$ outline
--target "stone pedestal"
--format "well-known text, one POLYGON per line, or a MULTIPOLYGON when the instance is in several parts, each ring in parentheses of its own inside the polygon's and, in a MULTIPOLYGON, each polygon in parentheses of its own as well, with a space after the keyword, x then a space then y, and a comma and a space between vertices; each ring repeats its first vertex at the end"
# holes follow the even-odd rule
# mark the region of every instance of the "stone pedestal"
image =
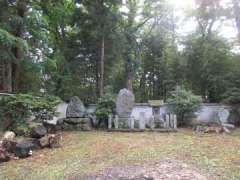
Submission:
POLYGON ((131 117, 119 117, 118 124, 119 122, 119 128, 122 129, 131 129, 131 117))
POLYGON ((65 130, 80 130, 87 131, 91 130, 91 123, 90 118, 68 118, 64 119, 61 125, 62 129, 65 130))

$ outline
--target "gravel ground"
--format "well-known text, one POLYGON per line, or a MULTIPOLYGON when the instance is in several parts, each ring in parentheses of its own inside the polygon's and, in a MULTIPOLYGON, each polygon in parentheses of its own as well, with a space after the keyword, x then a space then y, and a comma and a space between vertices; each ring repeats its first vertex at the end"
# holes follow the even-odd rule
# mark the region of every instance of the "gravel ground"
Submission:
POLYGON ((171 160, 165 160, 165 161, 154 163, 148 163, 140 165, 128 166, 123 166, 113 167, 105 170, 101 172, 84 176, 71 178, 71 180, 206 180, 211 179, 211 180, 215 179, 212 175, 210 179, 210 175, 205 172, 204 172, 179 161, 171 160))

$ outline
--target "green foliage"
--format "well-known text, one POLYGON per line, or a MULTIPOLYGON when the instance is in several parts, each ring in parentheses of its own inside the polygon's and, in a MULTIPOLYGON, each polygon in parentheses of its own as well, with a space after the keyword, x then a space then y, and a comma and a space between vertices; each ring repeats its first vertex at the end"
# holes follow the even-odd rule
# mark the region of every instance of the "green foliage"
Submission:
POLYGON ((208 96, 210 102, 217 102, 221 101, 222 96, 225 92, 228 85, 225 79, 226 74, 229 72, 229 61, 231 52, 228 45, 224 39, 216 35, 212 35, 207 38, 197 35, 193 35, 195 36, 190 36, 186 42, 186 47, 184 51, 184 54, 187 60, 186 73, 186 78, 189 83, 193 91, 194 92, 203 96, 208 96))
POLYGON ((42 68, 40 64, 32 62, 30 59, 25 59, 20 62, 21 67, 20 76, 21 76, 20 83, 20 88, 22 93, 27 93, 30 91, 34 93, 38 93, 40 88, 42 88, 42 84, 43 80, 42 74, 41 72, 42 68))
POLYGON ((112 115, 115 108, 115 100, 112 95, 108 94, 105 94, 104 96, 100 98, 97 104, 96 112, 96 116, 99 121, 102 122, 100 121, 105 121, 105 123, 108 119, 108 117, 111 113, 112 115))
POLYGON ((223 8, 222 1, 211 1, 199 0, 190 15, 196 19, 197 27, 193 33, 185 37, 180 33, 176 33, 178 18, 169 2, 160 0, 130 0, 126 1, 106 0, 102 1, 96 0, 78 0, 74 1, 64 0, 29 1, 25 0, 17 1, 0 1, 0 62, 12 62, 12 66, 8 64, 8 72, 4 73, 13 76, 3 83, 4 89, 12 89, 17 92, 26 93, 37 93, 43 88, 49 94, 55 95, 65 100, 72 96, 77 96, 87 103, 96 103, 102 83, 106 87, 110 86, 113 92, 116 93, 127 85, 130 90, 132 85, 137 102, 145 102, 151 99, 167 99, 176 84, 184 85, 195 93, 207 98, 207 102, 220 102, 224 99, 231 103, 239 101, 237 92, 240 87, 239 75, 240 76, 239 56, 233 53, 234 46, 221 36, 216 27, 216 22, 228 20, 234 16, 231 2, 223 8), (100 82, 104 70, 104 83, 100 82), (104 68, 100 65, 104 60, 104 68), (8 88, 12 85, 19 87, 8 88), (183 47, 182 51, 178 47, 183 47))
POLYGON ((9 33, 5 30, 4 29, 0 29, 0 43, 6 47, 9 48, 18 46, 17 45, 17 38, 11 34, 9 33))
POLYGON ((19 47, 21 48, 21 51, 27 51, 28 47, 27 42, 24 40, 13 35, 7 31, 1 28, 0 29, 0 46, 2 46, 6 48, 7 49, 9 49, 19 47))
POLYGON ((17 134, 15 135, 22 136, 29 136, 31 132, 31 127, 29 127, 29 125, 25 122, 27 121, 21 120, 16 121, 18 122, 13 123, 13 125, 9 128, 15 133, 17 134))
POLYGON ((171 104, 173 113, 175 113, 176 114, 178 118, 178 122, 180 125, 184 125, 186 123, 185 118, 184 120, 186 114, 189 114, 197 110, 200 106, 202 102, 202 98, 193 94, 191 91, 187 91, 187 90, 182 89, 172 94, 172 98, 168 99, 168 102, 171 104))
POLYGON ((48 119, 52 117, 56 114, 56 106, 61 102, 60 99, 54 96, 42 95, 38 96, 34 96, 30 94, 19 94, 15 95, 4 97, 0 100, 0 106, 1 122, 5 119, 7 119, 11 120, 12 124, 19 125, 23 124, 23 127, 25 127, 26 121, 30 116, 34 116, 37 120, 44 120, 48 119))
POLYGON ((229 89, 223 96, 223 100, 224 98, 223 102, 231 104, 240 104, 240 89, 238 88, 233 88, 229 89))

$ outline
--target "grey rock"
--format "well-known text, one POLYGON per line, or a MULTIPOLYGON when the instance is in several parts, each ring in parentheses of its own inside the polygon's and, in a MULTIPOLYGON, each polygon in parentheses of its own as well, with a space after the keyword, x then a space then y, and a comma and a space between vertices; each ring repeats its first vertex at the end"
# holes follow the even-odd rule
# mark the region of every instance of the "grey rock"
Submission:
POLYGON ((124 117, 130 117, 130 115, 135 104, 135 99, 134 94, 130 91, 126 89, 121 89, 119 93, 117 99, 116 106, 116 110, 119 117, 119 118, 124 117))
POLYGON ((47 134, 47 130, 43 125, 39 125, 37 126, 32 128, 31 133, 31 137, 36 138, 40 138, 46 135, 47 134))
POLYGON ((10 157, 8 155, 6 150, 0 147, 0 163, 6 162, 10 160, 10 157))
POLYGON ((3 136, 3 140, 13 140, 16 136, 16 134, 14 132, 10 131, 6 131, 3 136))
POLYGON ((7 152, 11 153, 15 153, 16 149, 17 142, 16 141, 8 140, 3 140, 2 145, 2 146, 7 152))
POLYGON ((61 124, 61 126, 62 130, 67 131, 77 130, 76 129, 76 127, 74 125, 63 122, 65 123, 61 124))
POLYGON ((230 129, 235 129, 235 125, 226 123, 222 123, 222 127, 223 126, 230 129))
POLYGON ((18 143, 17 142, 15 153, 16 156, 20 158, 25 158, 31 155, 31 151, 34 150, 36 150, 40 148, 40 145, 37 139, 26 139, 28 140, 24 140, 18 143))
POLYGON ((57 125, 62 125, 64 123, 64 119, 66 118, 62 118, 57 120, 57 125))
POLYGON ((84 105, 80 99, 76 96, 75 96, 71 98, 70 101, 70 102, 67 108, 66 115, 67 118, 73 118, 84 117, 86 113, 86 109, 84 105))
POLYGON ((61 130, 62 128, 61 129, 61 124, 63 124, 63 120, 66 118, 60 118, 58 119, 48 120, 43 122, 44 127, 46 127, 48 133, 56 133, 56 132, 61 130))
POLYGON ((55 120, 44 120, 43 123, 44 125, 55 126, 57 125, 58 119, 53 119, 55 120))
POLYGON ((60 147, 60 145, 61 135, 59 134, 49 134, 43 137, 39 140, 40 146, 43 148, 48 147, 52 148, 56 148, 60 147))
POLYGON ((80 123, 77 128, 78 130, 85 131, 90 131, 91 130, 91 126, 88 125, 90 124, 84 124, 80 125, 80 123))

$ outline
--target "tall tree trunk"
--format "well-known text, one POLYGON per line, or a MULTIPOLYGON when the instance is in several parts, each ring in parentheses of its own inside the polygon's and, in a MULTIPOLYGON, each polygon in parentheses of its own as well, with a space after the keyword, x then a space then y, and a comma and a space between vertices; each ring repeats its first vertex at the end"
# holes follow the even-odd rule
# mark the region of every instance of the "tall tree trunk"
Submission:
POLYGON ((5 65, 4 80, 4 91, 11 93, 13 89, 12 88, 12 64, 10 63, 6 63, 5 65))
POLYGON ((240 4, 239 0, 233 0, 234 10, 235 15, 235 19, 237 27, 239 38, 240 40, 240 4))
POLYGON ((2 92, 6 92, 11 93, 12 91, 12 64, 7 62, 8 63, 1 62, 0 65, 0 91, 2 92))
POLYGON ((145 101, 146 93, 146 74, 145 69, 140 80, 140 85, 139 89, 140 87, 141 99, 143 101, 145 101))
MULTIPOLYGON (((19 87, 20 69, 20 62, 23 56, 22 52, 21 51, 20 47, 16 47, 13 51, 17 61, 12 64, 12 73, 13 83, 12 81, 13 92, 17 92, 19 91, 19 87)), ((26 9, 27 4, 26 4, 25 0, 19 0, 17 4, 17 10, 18 16, 22 18, 22 21, 25 15, 26 9)), ((24 29, 24 25, 22 24, 20 24, 16 29, 16 37, 23 38, 24 29)))
POLYGON ((100 81, 99 94, 101 98, 103 96, 104 88, 104 74, 105 58, 105 39, 103 35, 102 39, 101 48, 101 52, 100 67, 100 81))
MULTIPOLYGON (((9 82, 7 77, 9 70, 8 66, 6 65, 9 63, 0 62, 0 92, 12 92, 8 90, 8 82, 9 82)), ((12 81, 10 78, 10 83, 11 85, 12 81)))
POLYGON ((100 85, 100 81, 99 78, 100 80, 99 73, 99 58, 96 58, 96 63, 95 61, 96 66, 95 69, 96 83, 96 95, 98 98, 100 93, 99 92, 100 87, 99 89, 100 85))
POLYGON ((133 72, 132 61, 130 56, 129 54, 125 57, 127 57, 126 68, 126 87, 129 91, 133 91, 133 82, 134 76, 133 78, 134 74, 133 72))
POLYGON ((3 92, 5 88, 5 64, 2 62, 0 62, 0 92, 3 92))
POLYGON ((133 75, 132 68, 129 68, 127 72, 127 85, 126 86, 129 91, 133 91, 133 75))

